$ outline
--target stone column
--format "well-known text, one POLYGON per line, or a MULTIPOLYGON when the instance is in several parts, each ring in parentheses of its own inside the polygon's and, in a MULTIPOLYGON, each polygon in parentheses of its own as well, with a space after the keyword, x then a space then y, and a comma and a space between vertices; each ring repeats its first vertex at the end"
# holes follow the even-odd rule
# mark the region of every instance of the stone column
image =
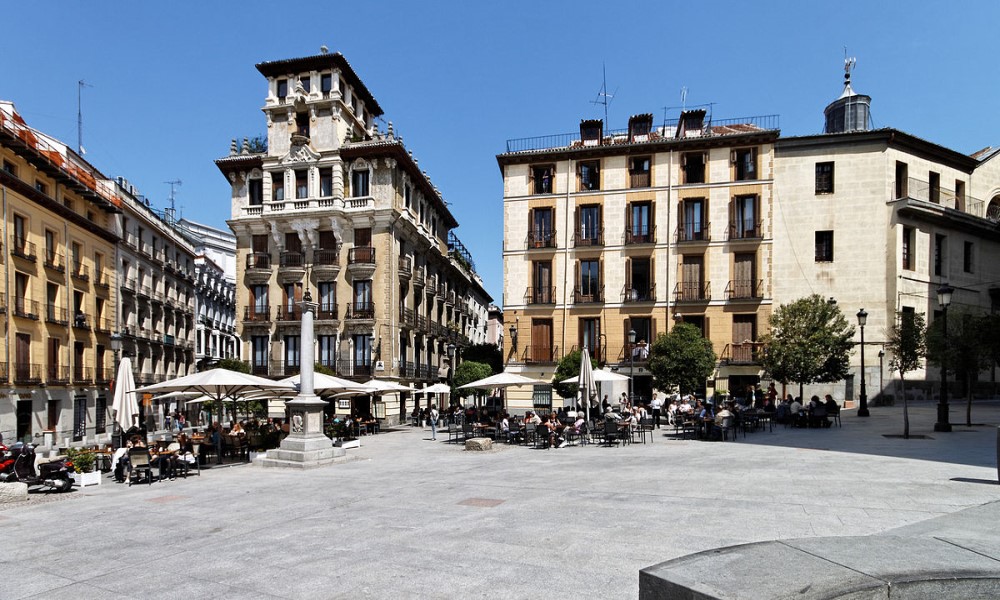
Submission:
POLYGON ((292 400, 287 402, 290 415, 289 434, 281 443, 279 449, 268 451, 266 457, 258 461, 261 466, 271 467, 308 468, 330 463, 345 456, 345 451, 340 448, 334 448, 330 439, 323 433, 323 409, 326 403, 314 394, 314 314, 318 305, 312 302, 310 294, 307 290, 301 303, 302 310, 301 333, 301 365, 299 394, 292 400))

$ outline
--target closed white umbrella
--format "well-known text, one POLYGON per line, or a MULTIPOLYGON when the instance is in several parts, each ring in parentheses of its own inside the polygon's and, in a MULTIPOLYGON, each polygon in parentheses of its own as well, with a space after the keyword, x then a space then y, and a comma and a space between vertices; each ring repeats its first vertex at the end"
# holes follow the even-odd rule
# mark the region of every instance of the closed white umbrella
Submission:
POLYGON ((113 408, 115 422, 124 431, 132 427, 134 418, 139 412, 135 386, 130 359, 124 356, 120 362, 114 385, 113 408))
POLYGON ((589 423, 590 404, 590 400, 596 392, 596 388, 594 374, 594 370, 591 361, 588 348, 584 347, 581 354, 581 362, 578 387, 583 391, 582 397, 585 406, 586 418, 589 423))

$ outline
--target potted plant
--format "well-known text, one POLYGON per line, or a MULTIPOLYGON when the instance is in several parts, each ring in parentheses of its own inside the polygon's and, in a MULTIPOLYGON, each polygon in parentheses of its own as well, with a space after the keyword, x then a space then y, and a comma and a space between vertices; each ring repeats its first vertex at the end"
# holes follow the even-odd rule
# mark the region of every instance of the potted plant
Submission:
POLYGON ((94 472, 94 464, 95 458, 93 452, 77 448, 69 448, 66 453, 69 461, 72 465, 73 471, 71 475, 77 486, 82 487, 93 485, 99 485, 101 482, 101 472, 94 472))

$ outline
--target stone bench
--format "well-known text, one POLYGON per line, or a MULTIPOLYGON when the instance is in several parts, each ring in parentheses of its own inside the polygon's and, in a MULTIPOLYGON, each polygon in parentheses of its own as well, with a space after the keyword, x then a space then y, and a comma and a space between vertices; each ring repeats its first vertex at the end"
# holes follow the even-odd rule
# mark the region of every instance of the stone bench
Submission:
POLYGON ((11 483, 0 483, 0 504, 11 503, 26 501, 28 497, 28 488, 27 484, 19 482, 11 483))
POLYGON ((488 438, 472 438, 465 441, 465 451, 488 451, 492 450, 492 440, 488 438))
POLYGON ((971 540, 882 536, 813 538, 757 543, 721 548, 682 557, 640 570, 640 600, 692 600, 768 598, 795 598, 801 600, 916 598, 1000 598, 1000 546, 971 540))

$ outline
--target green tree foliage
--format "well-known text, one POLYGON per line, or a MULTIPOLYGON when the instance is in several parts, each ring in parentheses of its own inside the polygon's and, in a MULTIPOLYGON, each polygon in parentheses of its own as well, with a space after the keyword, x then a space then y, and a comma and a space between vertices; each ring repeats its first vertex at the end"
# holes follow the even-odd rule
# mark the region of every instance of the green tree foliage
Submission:
POLYGON ((320 373, 326 375, 332 376, 336 376, 335 370, 327 366, 323 365, 319 363, 315 363, 314 368, 314 373, 320 373))
POLYGON ((688 323, 678 323, 667 333, 659 335, 653 343, 649 353, 648 367, 653 376, 655 387, 662 390, 678 388, 681 393, 689 393, 702 388, 715 369, 716 359, 710 340, 703 337, 700 329, 688 323))
POLYGON ((258 135, 248 140, 248 151, 255 154, 262 153, 266 153, 268 149, 267 136, 265 135, 258 135))
POLYGON ((903 403, 904 429, 904 439, 908 439, 909 433, 908 405, 905 390, 905 374, 920 368, 923 359, 927 354, 926 337, 926 327, 923 314, 898 312, 894 323, 887 329, 885 348, 890 356, 889 362, 890 372, 894 370, 899 372, 901 392, 903 403))
POLYGON ((503 372, 503 357, 501 349, 495 344, 480 344, 472 345, 462 350, 462 357, 464 361, 472 361, 489 365, 492 370, 492 374, 503 372))
MULTIPOLYGON (((563 357, 558 364, 552 380, 553 388, 560 397, 565 398, 575 398, 578 391, 578 386, 574 383, 564 384, 560 382, 571 377, 578 377, 580 373, 580 367, 583 353, 579 350, 574 350, 563 357)), ((593 368, 597 368, 597 362, 592 356, 591 361, 593 368)))
POLYGON ((966 395, 966 424, 971 427, 972 383, 978 379, 979 371, 990 367, 993 363, 993 354, 990 348, 994 343, 988 336, 994 324, 995 317, 974 315, 964 311, 949 311, 946 337, 944 329, 944 318, 936 319, 927 330, 927 357, 929 362, 939 367, 946 361, 948 373, 955 377, 956 382, 962 382, 966 395))
POLYGON ((805 384, 835 382, 844 379, 849 373, 849 355, 853 347, 854 329, 837 306, 815 294, 778 307, 772 314, 770 320, 770 332, 762 338, 764 353, 761 359, 763 368, 773 379, 782 383, 798 382, 800 398, 805 384))
POLYGON ((216 367, 239 372, 247 374, 251 374, 251 367, 249 362, 231 358, 227 358, 219 361, 215 366, 216 367))
POLYGON ((493 374, 490 365, 483 363, 466 360, 455 369, 453 385, 453 392, 459 394, 463 399, 476 390, 470 389, 455 389, 463 385, 488 377, 493 374))

